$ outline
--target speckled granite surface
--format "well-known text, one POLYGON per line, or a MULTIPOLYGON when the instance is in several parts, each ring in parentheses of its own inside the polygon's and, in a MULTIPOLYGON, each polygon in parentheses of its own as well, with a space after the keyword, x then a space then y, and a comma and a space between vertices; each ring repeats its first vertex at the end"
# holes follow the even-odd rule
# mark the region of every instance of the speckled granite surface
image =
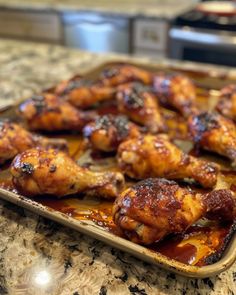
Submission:
MULTIPOLYGON (((0 201, 0 294, 23 295, 97 295, 113 294, 120 295, 126 294, 141 295, 177 294, 188 295, 192 294, 201 295, 215 294, 230 295, 236 294, 236 263, 227 271, 215 277, 197 280, 184 278, 170 273, 148 264, 142 262, 132 257, 95 240, 40 217, 7 202, 0 201)), ((43 87, 47 87, 59 80, 67 77, 77 72, 82 72, 107 59, 112 60, 112 56, 99 56, 61 48, 53 46, 6 41, 0 40, 0 100, 2 104, 37 91, 43 87)))
POLYGON ((183 12, 193 7, 197 0, 178 0, 178 5, 176 5, 176 0, 149 0, 145 1, 137 0, 99 0, 95 1, 91 0, 0 0, 0 8, 28 9, 39 10, 63 11, 77 10, 78 11, 93 11, 111 13, 133 16, 139 15, 144 16, 171 19, 183 12))

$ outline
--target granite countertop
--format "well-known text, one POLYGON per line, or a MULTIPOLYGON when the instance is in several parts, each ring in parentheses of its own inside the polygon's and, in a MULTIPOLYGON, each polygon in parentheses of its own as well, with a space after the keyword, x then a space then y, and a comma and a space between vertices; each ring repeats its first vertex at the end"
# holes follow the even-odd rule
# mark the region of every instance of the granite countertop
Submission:
POLYGON ((176 5, 176 0, 149 0, 145 1, 137 0, 112 0, 114 1, 106 0, 99 0, 95 1, 91 0, 0 0, 0 8, 21 9, 43 10, 47 10, 60 12, 67 11, 94 11, 102 13, 117 14, 132 16, 159 17, 158 18, 172 19, 181 13, 190 9, 195 6, 198 0, 178 0, 178 5, 176 5))
MULTIPOLYGON (((111 294, 156 295, 179 294, 186 295, 190 294, 203 295, 214 294, 231 295, 236 294, 236 264, 220 275, 204 279, 189 279, 170 273, 152 265, 143 262, 84 235, 43 218, 7 202, 0 200, 0 294, 21 295, 100 295, 111 294)), ((98 55, 67 49, 61 47, 0 40, 0 98, 1 104, 7 103, 36 92, 76 73, 81 73, 102 62, 114 60, 117 56, 98 55)), ((142 59, 141 62, 145 63, 148 59, 142 59)), ((125 61, 128 57, 122 57, 125 61)))

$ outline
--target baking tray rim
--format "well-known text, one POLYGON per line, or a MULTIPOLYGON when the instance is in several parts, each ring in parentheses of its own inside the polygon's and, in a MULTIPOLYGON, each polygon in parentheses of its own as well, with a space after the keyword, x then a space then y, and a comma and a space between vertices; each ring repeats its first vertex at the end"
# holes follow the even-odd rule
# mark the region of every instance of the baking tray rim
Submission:
POLYGON ((10 191, 0 188, 0 198, 10 202, 16 205, 24 208, 37 214, 78 231, 91 237, 99 240, 111 246, 119 249, 149 263, 154 264, 172 272, 185 276, 193 278, 204 278, 216 275, 228 269, 236 260, 236 235, 234 234, 231 239, 220 260, 213 264, 201 267, 188 265, 169 258, 161 254, 151 250, 108 232, 97 225, 84 221, 78 220, 63 213, 56 210, 52 209, 33 200, 10 191))
MULTIPOLYGON (((216 262, 210 265, 200 267, 185 264, 169 258, 161 254, 125 239, 117 236, 103 229, 94 223, 78 220, 59 211, 52 209, 33 200, 2 188, 0 188, 0 197, 4 200, 29 210, 37 214, 66 226, 97 239, 111 246, 128 253, 142 260, 183 276, 194 278, 204 278, 216 275, 228 269, 236 260, 236 233, 233 234, 221 258, 216 262)), ((158 68, 158 63, 151 64, 147 61, 143 62, 139 62, 135 60, 128 61, 123 59, 119 60, 109 60, 106 62, 102 62, 83 74, 84 77, 92 75, 93 71, 97 71, 112 65, 123 64, 128 64, 141 67, 150 68, 153 70, 158 70, 168 69, 172 71, 188 70, 206 75, 207 66, 196 64, 197 68, 195 67, 195 63, 184 63, 182 69, 180 64, 174 62, 172 65, 168 63, 161 63, 159 69, 158 68)), ((220 68, 217 70, 216 66, 212 66, 214 73, 212 76, 208 73, 210 78, 220 78, 223 72, 225 74, 226 68, 220 68)), ((27 98, 22 98, 0 109, 0 114, 17 105, 27 98)), ((236 70, 234 74, 229 75, 229 79, 236 79, 236 70)))

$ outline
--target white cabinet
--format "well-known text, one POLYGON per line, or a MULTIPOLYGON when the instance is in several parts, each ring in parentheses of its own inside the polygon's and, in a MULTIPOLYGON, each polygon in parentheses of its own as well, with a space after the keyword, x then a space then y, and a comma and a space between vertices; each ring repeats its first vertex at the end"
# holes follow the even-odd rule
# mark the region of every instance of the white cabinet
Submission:
POLYGON ((167 49, 168 35, 168 30, 169 26, 168 22, 164 20, 148 19, 135 19, 133 25, 133 53, 137 55, 144 54, 152 55, 153 56, 162 57, 166 56, 167 49))
POLYGON ((41 12, 33 11, 35 12, 24 11, 0 10, 0 36, 7 37, 15 37, 24 39, 44 41, 48 42, 57 43, 61 43, 62 39, 62 28, 61 24, 60 17, 57 13, 41 12))

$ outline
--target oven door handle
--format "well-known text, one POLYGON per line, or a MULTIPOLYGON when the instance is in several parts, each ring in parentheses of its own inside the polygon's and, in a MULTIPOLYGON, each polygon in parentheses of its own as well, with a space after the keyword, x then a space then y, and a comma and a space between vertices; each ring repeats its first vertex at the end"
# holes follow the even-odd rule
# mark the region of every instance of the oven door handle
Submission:
POLYGON ((227 48, 231 47, 236 48, 236 36, 222 34, 222 32, 217 30, 218 34, 214 34, 214 33, 208 31, 204 32, 199 30, 199 31, 194 30, 189 28, 187 29, 175 28, 171 28, 169 32, 169 37, 170 35, 171 40, 185 41, 186 42, 204 45, 212 46, 216 46, 222 48, 227 48))

